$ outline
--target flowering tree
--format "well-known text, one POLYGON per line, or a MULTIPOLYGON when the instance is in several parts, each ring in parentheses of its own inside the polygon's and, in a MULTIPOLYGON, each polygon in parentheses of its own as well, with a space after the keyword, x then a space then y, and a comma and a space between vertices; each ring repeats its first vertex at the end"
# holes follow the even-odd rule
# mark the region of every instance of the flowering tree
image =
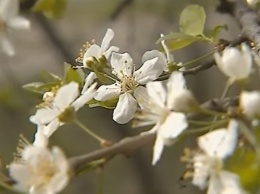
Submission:
MULTIPOLYGON (((245 88, 254 74, 259 75, 258 69, 260 65, 259 51, 260 47, 259 31, 260 27, 257 19, 258 9, 258 1, 233 1, 221 0, 218 10, 232 14, 239 22, 242 30, 239 36, 230 41, 220 39, 219 32, 223 29, 227 29, 225 25, 216 26, 207 33, 204 29, 206 15, 203 7, 196 5, 189 5, 181 12, 179 22, 179 32, 175 32, 165 35, 161 34, 157 43, 161 46, 162 50, 149 50, 143 54, 141 67, 138 67, 128 52, 121 53, 119 47, 111 46, 114 35, 114 30, 108 28, 100 45, 93 42, 86 42, 80 52, 74 63, 66 66, 66 70, 63 77, 49 73, 50 81, 29 83, 23 87, 32 92, 42 93, 41 103, 35 106, 35 113, 28 119, 35 125, 36 131, 32 142, 23 137, 20 139, 14 160, 7 167, 9 174, 1 173, 0 185, 5 189, 19 193, 42 194, 53 194, 61 192, 70 182, 75 177, 87 169, 93 169, 103 167, 118 154, 130 156, 147 144, 153 142, 151 165, 156 165, 160 160, 165 146, 174 146, 177 141, 192 138, 197 138, 197 148, 184 148, 184 154, 180 159, 187 164, 187 168, 181 179, 190 180, 193 185, 210 194, 231 194, 258 193, 260 189, 260 138, 259 134, 260 122, 260 92, 258 87, 249 91, 245 88), (119 124, 132 123, 133 128, 146 126, 150 129, 136 136, 126 137, 118 142, 111 142, 93 129, 87 128, 83 122, 79 120, 76 113, 81 108, 91 109, 94 107, 101 107, 113 110, 113 120, 119 124), (60 127, 71 123, 77 125, 100 144, 100 149, 78 156, 68 158, 61 148, 56 146, 50 146, 51 137, 60 127), (185 76, 209 69, 215 65, 227 78, 222 96, 200 104, 186 85, 185 76), (186 63, 178 62, 174 59, 172 52, 186 47, 197 42, 204 42, 212 46, 212 52, 186 63), (229 89, 234 86, 240 86, 239 92, 233 96, 228 94, 229 89), (213 57, 209 62, 207 57, 213 57)), ((31 26, 29 20, 19 16, 19 5, 24 5, 27 1, 9 0, 0 0, 0 42, 3 53, 10 57, 15 55, 15 50, 7 37, 10 30, 21 29, 27 29, 31 26)), ((38 0, 33 2, 32 10, 43 14, 49 18, 61 15, 65 1, 58 1, 38 0)))

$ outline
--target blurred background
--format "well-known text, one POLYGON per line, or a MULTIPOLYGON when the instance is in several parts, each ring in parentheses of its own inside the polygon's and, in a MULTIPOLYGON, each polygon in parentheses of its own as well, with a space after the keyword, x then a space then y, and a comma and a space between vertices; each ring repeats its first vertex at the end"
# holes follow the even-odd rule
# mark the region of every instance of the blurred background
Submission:
MULTIPOLYGON (((10 59, 0 52, 0 154, 3 167, 12 161, 19 137, 22 133, 28 140, 32 142, 35 126, 29 122, 29 116, 35 113, 34 106, 39 102, 34 95, 23 90, 21 86, 30 82, 41 81, 41 73, 45 70, 62 76, 65 62, 73 63, 83 43, 95 39, 96 43, 100 44, 107 29, 111 28, 116 32, 112 45, 120 47, 120 52, 129 52, 136 64, 140 63, 144 51, 160 48, 155 44, 161 33, 167 34, 178 30, 178 21, 180 13, 187 4, 198 4, 204 6, 207 13, 207 25, 208 29, 220 24, 228 24, 229 30, 220 34, 222 38, 231 40, 238 36, 238 27, 235 20, 227 15, 221 15, 215 12, 217 1, 213 0, 94 0, 69 0, 67 10, 63 19, 48 20, 43 17, 27 13, 23 14, 31 20, 31 30, 10 34, 18 55, 10 59)), ((74 178, 61 194, 96 194, 101 186, 103 189, 103 193, 146 194, 178 194, 201 193, 198 189, 191 185, 189 181, 179 181, 185 171, 185 165, 179 161, 184 147, 190 146, 195 148, 194 140, 190 139, 173 146, 166 148, 159 163, 155 166, 151 166, 152 150, 152 144, 142 148, 130 158, 117 156, 106 165, 103 170, 94 170, 74 178)), ((115 142, 124 137, 138 134, 143 130, 131 128, 131 123, 126 125, 118 125, 112 119, 112 111, 101 108, 80 110, 78 115, 82 122, 105 138, 115 142)), ((99 148, 98 144, 79 128, 73 125, 68 125, 60 128, 50 140, 52 145, 57 145, 62 148, 68 157, 74 156, 89 152, 99 148)), ((189 88, 193 91, 199 102, 203 102, 209 99, 220 96, 224 87, 225 77, 214 67, 206 71, 187 76, 189 88)), ((212 48, 203 44, 196 44, 174 53, 175 61, 185 62, 208 53, 212 48)))

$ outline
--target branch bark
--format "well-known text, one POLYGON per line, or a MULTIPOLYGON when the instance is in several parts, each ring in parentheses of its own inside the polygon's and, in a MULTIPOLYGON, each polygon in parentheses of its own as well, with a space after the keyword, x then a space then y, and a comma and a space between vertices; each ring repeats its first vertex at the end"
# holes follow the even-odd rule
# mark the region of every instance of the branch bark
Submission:
POLYGON ((231 2, 227 0, 220 0, 221 5, 219 5, 217 10, 222 13, 227 13, 232 15, 238 22, 240 26, 242 35, 243 36, 254 42, 256 49, 259 54, 260 48, 260 27, 259 22, 260 24, 259 14, 257 10, 250 7, 242 0, 238 0, 231 2))

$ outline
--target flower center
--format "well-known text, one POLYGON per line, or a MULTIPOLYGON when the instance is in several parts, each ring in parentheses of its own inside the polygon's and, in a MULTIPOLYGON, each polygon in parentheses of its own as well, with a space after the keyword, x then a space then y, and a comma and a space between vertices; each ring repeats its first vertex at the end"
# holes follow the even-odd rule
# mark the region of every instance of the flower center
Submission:
POLYGON ((31 173, 31 174, 35 175, 33 176, 38 178, 34 178, 31 183, 31 186, 35 188, 41 187, 43 185, 49 182, 52 177, 54 176, 56 171, 54 166, 52 164, 50 160, 42 158, 37 164, 36 166, 32 165, 29 165, 29 169, 31 173))
POLYGON ((223 168, 223 162, 220 158, 216 157, 211 157, 213 158, 209 158, 209 165, 211 170, 212 168, 212 171, 216 173, 220 172, 223 168))
POLYGON ((123 79, 121 81, 121 91, 124 92, 132 92, 138 85, 139 84, 135 81, 134 77, 131 77, 124 75, 123 79))

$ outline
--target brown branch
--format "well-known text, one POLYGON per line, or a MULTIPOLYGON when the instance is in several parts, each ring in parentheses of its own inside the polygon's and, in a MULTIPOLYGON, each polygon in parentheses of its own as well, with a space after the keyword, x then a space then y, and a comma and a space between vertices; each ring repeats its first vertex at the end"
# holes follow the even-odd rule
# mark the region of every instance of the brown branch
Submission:
MULTIPOLYGON (((69 160, 71 168, 76 174, 82 171, 86 165, 87 164, 96 160, 109 158, 110 159, 115 156, 119 154, 123 154, 124 155, 129 156, 134 152, 144 146, 154 141, 156 134, 145 134, 143 135, 139 135, 125 138, 109 147, 104 148, 82 155, 70 158, 69 160)), ((239 98, 235 97, 234 98, 218 99, 214 99, 206 102, 201 105, 202 108, 221 112, 225 112, 227 111, 229 107, 233 107, 238 105, 238 99, 239 98)), ((202 114, 195 113, 191 113, 193 114, 188 115, 188 118, 195 118, 202 114)))
POLYGON ((259 15, 257 10, 252 8, 247 5, 246 5, 245 1, 241 0, 237 0, 232 2, 230 2, 226 0, 220 0, 220 4, 218 8, 218 11, 222 13, 227 13, 232 15, 238 22, 240 26, 242 35, 252 41, 253 41, 258 52, 260 51, 260 34, 259 15))

